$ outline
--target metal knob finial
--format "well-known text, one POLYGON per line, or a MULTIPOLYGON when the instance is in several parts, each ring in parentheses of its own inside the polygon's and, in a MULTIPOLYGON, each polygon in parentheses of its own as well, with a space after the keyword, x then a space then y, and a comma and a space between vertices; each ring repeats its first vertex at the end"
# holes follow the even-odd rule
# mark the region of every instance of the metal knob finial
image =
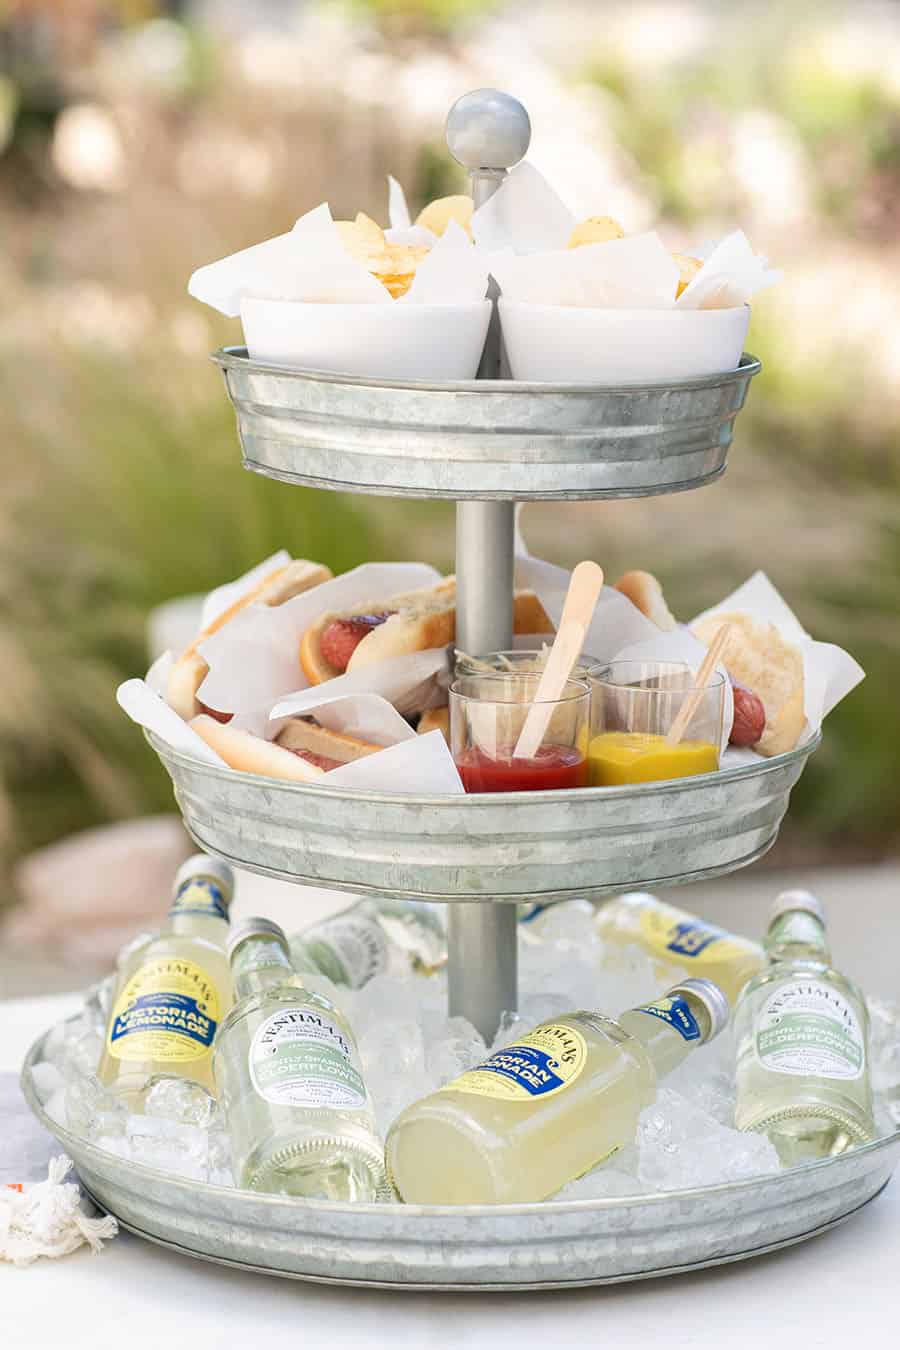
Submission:
POLYGON ((527 153, 531 136, 530 119, 524 106, 510 95, 494 89, 479 89, 462 96, 451 108, 446 121, 446 139, 451 155, 470 172, 482 170, 506 170, 518 163, 527 153))

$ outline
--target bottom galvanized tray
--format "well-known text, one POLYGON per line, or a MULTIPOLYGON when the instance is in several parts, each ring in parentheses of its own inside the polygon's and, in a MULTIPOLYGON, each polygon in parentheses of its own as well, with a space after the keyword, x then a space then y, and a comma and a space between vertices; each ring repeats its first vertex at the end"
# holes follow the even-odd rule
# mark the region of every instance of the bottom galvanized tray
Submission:
POLYGON ((389 1288, 480 1291, 572 1287, 671 1274, 757 1255, 811 1237, 857 1212, 885 1186, 900 1155, 900 1131, 836 1158, 754 1180, 645 1196, 514 1205, 454 1207, 350 1204, 294 1200, 184 1180, 101 1151, 52 1121, 41 1108, 31 1070, 43 1055, 44 1036, 30 1050, 22 1074, 23 1091, 34 1113, 74 1159, 82 1182, 95 1200, 135 1233, 192 1256, 262 1272, 309 1280, 389 1288))
POLYGON ((624 889, 651 888, 730 872, 759 858, 774 842, 793 787, 820 738, 816 736, 787 754, 696 777, 635 786, 524 793, 429 796, 340 789, 270 779, 215 766, 177 752, 151 734, 147 736, 173 780, 176 798, 189 831, 200 846, 247 869, 286 880, 371 895, 450 901, 541 900, 592 897, 624 889))

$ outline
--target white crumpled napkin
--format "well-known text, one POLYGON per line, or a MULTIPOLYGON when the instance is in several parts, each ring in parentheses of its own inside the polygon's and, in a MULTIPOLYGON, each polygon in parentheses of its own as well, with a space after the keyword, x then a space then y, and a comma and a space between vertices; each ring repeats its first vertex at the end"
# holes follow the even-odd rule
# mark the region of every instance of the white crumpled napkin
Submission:
POLYGON ((523 163, 512 170, 495 194, 474 213, 472 227, 476 244, 488 254, 491 270, 506 300, 579 307, 692 309, 737 307, 747 303, 754 293, 779 281, 782 274, 770 268, 766 259, 754 253, 742 230, 734 231, 705 251, 701 270, 676 302, 679 269, 655 231, 568 250, 567 244, 577 220, 549 183, 531 164, 523 163))
MULTIPOLYGON (((335 226, 327 202, 302 216, 290 231, 195 270, 188 283, 189 294, 232 318, 240 315, 244 298, 321 303, 393 303, 390 293, 367 268, 348 253, 335 226)), ((437 239, 430 231, 408 224, 408 211, 406 225, 393 227, 386 234, 390 242, 426 246, 432 251, 419 265, 414 282, 402 300, 418 304, 465 304, 485 298, 488 275, 487 262, 458 226, 437 239)))
POLYGON ((118 1226, 114 1216, 90 1217, 81 1209, 81 1193, 78 1185, 64 1182, 73 1165, 64 1155, 51 1160, 46 1181, 24 1186, 21 1191, 8 1187, 0 1188, 0 1259, 21 1266, 29 1265, 42 1256, 52 1258, 66 1255, 87 1243, 95 1254, 102 1249, 103 1240, 117 1236, 118 1226))

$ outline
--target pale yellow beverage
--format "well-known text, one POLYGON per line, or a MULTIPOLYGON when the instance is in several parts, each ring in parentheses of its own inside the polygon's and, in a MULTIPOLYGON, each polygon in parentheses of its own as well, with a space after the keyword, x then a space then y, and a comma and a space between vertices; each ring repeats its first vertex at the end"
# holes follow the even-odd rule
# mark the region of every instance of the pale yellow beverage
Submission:
POLYGON ((139 949, 121 971, 110 1014, 98 1075, 103 1083, 121 1095, 133 1110, 139 1107, 151 1081, 164 1077, 180 1077, 198 1083, 214 1094, 212 1046, 220 1024, 233 1003, 232 980, 226 952, 228 913, 234 887, 232 870, 220 860, 200 854, 189 859, 177 873, 171 910, 158 936, 139 949))
POLYGON ((721 929, 648 893, 632 892, 598 903, 595 925, 605 944, 621 947, 638 945, 659 961, 660 965, 680 967, 689 976, 711 979, 722 988, 733 1006, 746 983, 767 965, 764 947, 750 939, 721 929))
POLYGON ((640 1111, 654 1100, 657 1080, 672 1070, 696 1047, 712 1039, 728 1023, 728 1003, 722 992, 708 980, 687 980, 654 1003, 626 1011, 615 1021, 585 1010, 567 1014, 547 1022, 434 1093, 405 1109, 392 1126, 385 1148, 389 1174, 401 1198, 408 1203, 467 1204, 538 1201, 547 1198, 633 1141, 640 1111))

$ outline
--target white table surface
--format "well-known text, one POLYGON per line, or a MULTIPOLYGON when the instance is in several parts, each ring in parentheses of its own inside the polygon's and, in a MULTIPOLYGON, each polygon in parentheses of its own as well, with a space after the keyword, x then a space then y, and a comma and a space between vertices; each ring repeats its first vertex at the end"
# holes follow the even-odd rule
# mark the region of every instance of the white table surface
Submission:
MULTIPOLYGON (((569 1292, 472 1295, 386 1292, 334 1288, 243 1273, 179 1256, 122 1232, 97 1258, 84 1249, 59 1261, 42 1261, 21 1271, 0 1263, 0 1350, 256 1350, 264 1336, 281 1346, 317 1350, 444 1350, 494 1350, 506 1340, 518 1350, 574 1350, 583 1346, 627 1350, 840 1350, 897 1345, 900 1333, 900 1178, 881 1196, 845 1224, 810 1241, 770 1255, 693 1274, 569 1292)), ((832 873, 825 901, 853 896, 851 905, 830 904, 835 944, 848 957, 844 966, 859 976, 865 963, 873 992, 897 995, 895 954, 900 940, 900 912, 894 897, 896 878, 873 869, 869 886, 832 873), (893 953, 888 961, 860 960, 874 931, 879 934, 873 953, 893 953)), ((0 1002, 0 1072, 17 1070, 28 1045, 41 1031, 79 1005, 75 996, 0 1002)), ((730 881, 727 889, 692 887, 683 900, 709 917, 755 932, 760 928, 765 895, 730 881)))

